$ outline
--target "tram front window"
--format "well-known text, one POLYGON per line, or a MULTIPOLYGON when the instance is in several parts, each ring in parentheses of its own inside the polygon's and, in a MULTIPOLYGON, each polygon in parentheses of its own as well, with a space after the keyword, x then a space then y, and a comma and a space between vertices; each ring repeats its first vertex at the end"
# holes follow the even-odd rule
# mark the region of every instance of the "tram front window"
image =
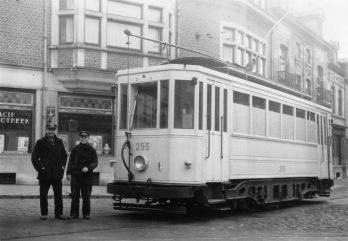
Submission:
POLYGON ((181 80, 175 80, 175 92, 174 115, 174 128, 181 129, 193 129, 194 127, 194 87, 195 87, 192 82, 193 81, 181 80))
POLYGON ((136 93, 137 93, 136 99, 137 101, 134 113, 134 120, 132 128, 134 129, 147 128, 156 128, 157 118, 157 82, 151 82, 153 83, 148 83, 141 85, 134 85, 136 93))

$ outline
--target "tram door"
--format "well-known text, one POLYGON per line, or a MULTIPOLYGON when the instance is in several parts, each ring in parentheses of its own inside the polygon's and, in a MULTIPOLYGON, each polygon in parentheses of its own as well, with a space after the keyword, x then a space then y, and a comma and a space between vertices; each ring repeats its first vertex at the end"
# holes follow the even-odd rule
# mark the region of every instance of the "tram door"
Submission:
POLYGON ((320 162, 320 174, 321 178, 332 178, 332 171, 330 167, 332 166, 332 158, 330 145, 328 136, 330 136, 330 130, 329 128, 327 115, 323 113, 322 115, 317 115, 317 141, 319 149, 318 150, 318 154, 320 162))
POLYGON ((227 127, 228 119, 227 121, 228 115, 227 116, 228 108, 228 86, 216 81, 207 81, 206 91, 207 95, 206 102, 206 159, 205 157, 206 165, 206 180, 209 182, 219 182, 224 181, 223 177, 227 169, 228 163, 228 136, 227 132, 228 126, 227 127))

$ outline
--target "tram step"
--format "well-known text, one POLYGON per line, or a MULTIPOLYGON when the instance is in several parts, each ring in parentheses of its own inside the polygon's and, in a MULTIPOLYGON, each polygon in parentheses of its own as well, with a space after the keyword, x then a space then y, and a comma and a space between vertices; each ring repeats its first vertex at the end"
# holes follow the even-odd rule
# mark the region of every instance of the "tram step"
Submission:
POLYGON ((224 199, 209 199, 208 202, 210 204, 212 204, 223 203, 227 201, 224 199))

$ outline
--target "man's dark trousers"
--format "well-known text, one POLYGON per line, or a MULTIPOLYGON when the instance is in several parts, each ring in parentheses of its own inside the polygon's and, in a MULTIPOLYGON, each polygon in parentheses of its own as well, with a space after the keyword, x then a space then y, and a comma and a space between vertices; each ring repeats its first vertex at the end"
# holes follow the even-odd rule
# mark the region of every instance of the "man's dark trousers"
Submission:
POLYGON ((89 216, 91 211, 91 206, 90 201, 92 189, 92 177, 77 177, 73 175, 72 174, 71 183, 72 200, 71 207, 71 211, 70 216, 75 217, 79 217, 79 203, 80 193, 81 191, 83 203, 82 204, 82 212, 83 216, 89 216))
POLYGON ((51 179, 49 180, 39 180, 40 190, 40 203, 41 215, 43 216, 47 216, 48 212, 48 200, 47 202, 48 192, 51 184, 54 192, 54 196, 55 210, 54 209, 55 216, 58 216, 63 214, 63 208, 62 187, 62 180, 60 179, 51 179))

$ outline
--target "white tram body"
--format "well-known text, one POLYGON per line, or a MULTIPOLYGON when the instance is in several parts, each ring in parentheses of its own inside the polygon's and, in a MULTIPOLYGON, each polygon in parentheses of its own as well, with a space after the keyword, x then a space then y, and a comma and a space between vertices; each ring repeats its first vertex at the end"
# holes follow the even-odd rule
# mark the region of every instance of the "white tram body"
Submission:
POLYGON ((115 148, 116 162, 114 166, 115 180, 106 186, 108 193, 115 194, 116 203, 113 208, 130 210, 152 208, 164 208, 173 204, 193 207, 201 205, 208 206, 222 203, 235 206, 238 201, 248 210, 253 211, 255 206, 276 202, 288 202, 300 200, 305 197, 311 197, 317 194, 327 196, 333 183, 330 141, 331 134, 330 109, 300 97, 278 90, 279 86, 268 81, 269 87, 255 83, 262 78, 247 73, 243 79, 243 70, 233 70, 229 67, 219 65, 220 71, 200 66, 190 64, 194 58, 190 58, 189 64, 185 64, 185 60, 164 65, 118 71, 116 78, 116 123, 115 148), (147 199, 146 205, 122 203, 122 198, 147 199))

